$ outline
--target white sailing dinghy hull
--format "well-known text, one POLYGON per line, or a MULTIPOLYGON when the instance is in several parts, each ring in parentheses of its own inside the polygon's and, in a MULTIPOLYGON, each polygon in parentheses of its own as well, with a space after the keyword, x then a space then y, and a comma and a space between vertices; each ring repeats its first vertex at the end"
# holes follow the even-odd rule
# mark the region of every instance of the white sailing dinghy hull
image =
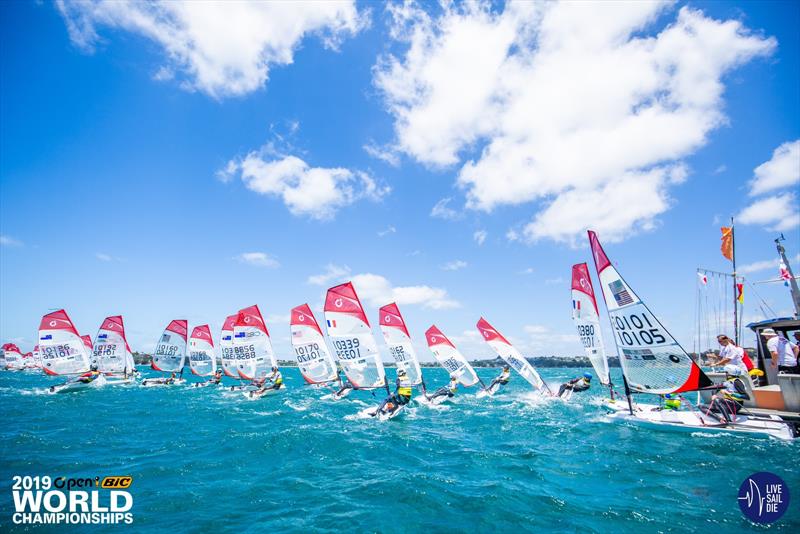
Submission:
POLYGON ((169 384, 166 378, 154 378, 152 379, 144 379, 141 385, 144 387, 153 387, 170 386, 183 385, 186 383, 186 379, 181 378, 177 378, 169 384))
POLYGON ((319 400, 328 400, 337 401, 342 400, 349 396, 354 390, 352 388, 348 388, 340 393, 334 392, 321 396, 319 400))
POLYGON ((660 429, 689 432, 733 433, 767 436, 785 440, 795 439, 788 425, 776 416, 767 416, 756 418, 740 415, 731 423, 723 423, 716 417, 698 412, 638 409, 632 414, 626 410, 619 410, 608 415, 611 420, 629 422, 660 429))
POLYGON ((282 390, 287 389, 285 385, 281 384, 280 388, 272 388, 259 392, 255 388, 249 389, 245 388, 242 394, 247 400, 255 401, 265 397, 273 396, 279 394, 282 390))
POLYGON ((476 393, 476 398, 492 397, 500 390, 501 384, 499 383, 495 383, 485 389, 481 390, 476 393))
POLYGON ((52 386, 50 388, 49 393, 54 394, 69 393, 83 391, 93 387, 100 387, 106 384, 106 380, 102 375, 90 382, 84 382, 74 381, 52 386))

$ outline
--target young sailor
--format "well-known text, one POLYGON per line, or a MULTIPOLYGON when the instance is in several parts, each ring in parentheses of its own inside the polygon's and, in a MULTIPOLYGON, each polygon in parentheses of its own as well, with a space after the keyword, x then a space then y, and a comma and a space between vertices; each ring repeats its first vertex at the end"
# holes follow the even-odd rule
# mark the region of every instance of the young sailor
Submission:
POLYGON ((428 398, 432 400, 438 397, 445 396, 449 397, 453 397, 457 391, 458 387, 458 382, 456 377, 451 377, 449 384, 441 387, 434 392, 434 393, 428 398))
POLYGON ((171 376, 165 380, 164 383, 168 385, 171 385, 175 383, 176 379, 176 374, 177 373, 173 372, 169 375, 171 376))
POLYGON ((270 389, 274 389, 276 390, 280 389, 283 383, 282 375, 277 367, 272 367, 272 373, 264 378, 272 384, 269 386, 263 385, 262 390, 265 391, 270 389))
POLYGON ((346 391, 353 388, 349 382, 346 378, 344 379, 340 379, 340 383, 341 385, 340 389, 335 392, 334 395, 336 398, 340 398, 344 396, 346 391))
POLYGON ((491 389, 494 385, 499 383, 502 386, 506 386, 510 379, 510 365, 504 365, 503 369, 500 375, 494 378, 490 384, 486 389, 491 389))
POLYGON ((584 391, 589 389, 592 377, 591 373, 587 372, 580 377, 575 378, 561 385, 558 392, 557 396, 560 397, 567 391, 571 390, 574 392, 584 391))
POLYGON ((401 406, 409 403, 412 397, 412 387, 405 383, 407 376, 406 372, 402 369, 398 371, 398 376, 396 382, 396 388, 394 393, 386 398, 380 406, 376 413, 387 412, 392 412, 401 406))
POLYGON ((731 422, 743 405, 744 401, 750 398, 746 391, 745 385, 741 378, 743 374, 737 366, 728 364, 724 369, 726 375, 726 379, 718 393, 715 393, 712 397, 709 409, 713 411, 721 414, 726 422, 731 422))
POLYGON ((223 372, 222 369, 217 369, 214 374, 209 381, 211 384, 216 385, 220 384, 221 382, 223 372))
POLYGON ((98 370, 98 366, 94 364, 90 366, 90 371, 87 372, 78 376, 76 379, 77 382, 85 383, 89 383, 95 380, 101 374, 98 370))

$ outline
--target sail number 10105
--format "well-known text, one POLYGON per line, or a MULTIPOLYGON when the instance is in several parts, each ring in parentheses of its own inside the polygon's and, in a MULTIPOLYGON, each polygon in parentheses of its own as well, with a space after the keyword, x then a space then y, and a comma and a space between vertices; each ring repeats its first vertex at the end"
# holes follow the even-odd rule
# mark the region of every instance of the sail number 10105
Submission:
POLYGON ((615 329, 618 340, 622 345, 635 346, 662 344, 666 343, 666 337, 660 333, 660 327, 654 326, 645 312, 637 314, 614 314, 612 323, 615 329))

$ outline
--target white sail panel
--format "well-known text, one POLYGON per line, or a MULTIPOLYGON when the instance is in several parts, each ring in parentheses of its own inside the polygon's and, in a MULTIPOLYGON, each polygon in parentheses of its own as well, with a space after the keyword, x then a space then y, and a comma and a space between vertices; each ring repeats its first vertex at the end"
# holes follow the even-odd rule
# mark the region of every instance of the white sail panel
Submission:
POLYGON ((484 340, 504 361, 537 390, 542 391, 547 387, 541 377, 535 369, 510 342, 482 317, 477 322, 477 327, 484 340))
POLYGON ((189 342, 189 363, 192 374, 199 376, 212 376, 216 371, 216 358, 214 352, 213 341, 210 329, 208 325, 195 326, 192 331, 189 342))
POLYGON ((405 371, 408 379, 404 382, 410 385, 417 385, 422 383, 422 371, 406 325, 396 303, 392 303, 379 308, 379 324, 387 345, 398 369, 405 371))
POLYGON ((40 352, 39 346, 38 344, 34 346, 33 353, 34 363, 36 368, 41 369, 42 367, 41 353, 40 352))
POLYGON ((442 332, 434 325, 429 328, 425 333, 427 342, 430 349, 441 366, 450 373, 450 377, 455 377, 463 385, 467 387, 472 386, 481 381, 473 368, 466 359, 442 332))
POLYGON ((328 335, 331 339, 336 356, 349 380, 356 389, 366 389, 386 387, 385 370, 374 337, 360 301, 351 283, 349 282, 329 289, 327 293, 324 309, 328 335))
POLYGON ((126 340, 122 316, 112 316, 105 319, 101 325, 95 340, 92 358, 92 363, 98 366, 99 371, 107 374, 131 372, 132 356, 126 340))
POLYGON ((592 283, 587 263, 573 265, 572 274, 571 292, 572 296, 573 320, 586 353, 602 384, 609 385, 609 368, 602 338, 598 309, 592 283))
POLYGON ((338 371, 334 360, 329 351, 321 330, 308 304, 303 304, 292 309, 290 325, 291 333, 291 340, 301 374, 307 383, 318 384, 339 380, 338 371))
POLYGON ((178 373, 182 371, 185 363, 187 348, 188 322, 185 320, 173 320, 169 324, 158 341, 151 365, 154 370, 171 373, 172 372, 178 373))
POLYGON ((90 362, 84 343, 64 309, 43 316, 39 329, 39 345, 42 356, 43 369, 46 374, 54 375, 83 373, 89 370, 90 362))
POLYGON ((663 394, 695 390, 711 385, 711 381, 702 371, 619 274, 606 255, 595 233, 589 230, 590 244, 602 291, 611 320, 623 370, 630 388, 637 391, 658 394, 663 394))
POLYGON ((221 332, 220 344, 222 369, 225 375, 234 378, 240 378, 237 369, 237 365, 233 347, 233 334, 234 326, 239 314, 235 314, 227 317, 224 322, 221 332))
POLYGON ((18 346, 12 343, 6 343, 3 347, 5 361, 4 368, 11 370, 17 370, 22 369, 24 365, 22 353, 18 346))
POLYGON ((240 310, 234 325, 233 340, 233 349, 237 364, 237 371, 240 377, 249 380, 265 377, 276 364, 268 331, 260 311, 257 305, 240 310))

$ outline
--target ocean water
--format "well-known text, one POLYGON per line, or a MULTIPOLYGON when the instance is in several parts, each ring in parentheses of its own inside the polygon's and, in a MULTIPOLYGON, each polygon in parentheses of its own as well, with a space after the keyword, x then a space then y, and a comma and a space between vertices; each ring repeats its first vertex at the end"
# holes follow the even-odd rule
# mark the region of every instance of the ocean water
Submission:
MULTIPOLYGON (((353 415, 382 398, 361 391, 340 402, 318 400, 324 391, 304 386, 297 369, 284 369, 288 389, 281 395, 253 401, 221 389, 105 387, 77 393, 50 396, 45 389, 60 380, 30 373, 0 373, 0 404, 4 416, 0 433, 0 531, 84 531, 265 532, 462 532, 466 531, 659 532, 744 532, 749 531, 800 532, 800 444, 769 439, 660 431, 607 421, 599 403, 603 391, 597 386, 567 402, 539 399, 518 376, 495 398, 477 399, 473 392, 461 391, 452 404, 436 408, 411 405, 401 417, 383 423, 353 415), (22 527, 12 524, 11 476, 15 475, 84 477, 133 475, 134 524, 119 526, 22 527), (753 525, 744 518, 737 503, 737 491, 744 479, 755 471, 770 471, 784 478, 793 494, 789 512, 778 522, 765 527, 753 525)), ((578 369, 543 369, 544 380, 553 385, 584 372, 578 369)), ((430 389, 447 381, 442 369, 424 369, 430 389)), ((479 369, 485 381, 498 373, 496 369, 479 369)))

